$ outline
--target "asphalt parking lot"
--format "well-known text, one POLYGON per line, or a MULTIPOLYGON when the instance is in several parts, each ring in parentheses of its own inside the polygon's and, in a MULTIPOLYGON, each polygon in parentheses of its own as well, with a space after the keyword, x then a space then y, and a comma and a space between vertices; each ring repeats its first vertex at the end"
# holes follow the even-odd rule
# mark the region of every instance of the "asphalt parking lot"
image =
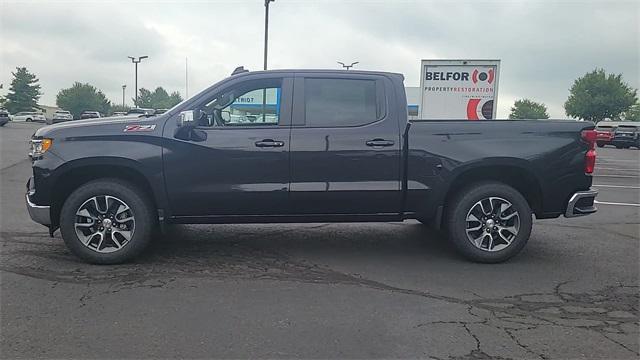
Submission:
POLYGON ((599 149, 594 185, 599 191, 599 211, 591 217, 535 221, 531 239, 523 252, 507 263, 492 265, 473 264, 460 258, 442 236, 415 222, 368 224, 235 225, 172 226, 137 263, 115 266, 91 266, 78 261, 65 247, 58 232, 51 240, 46 228, 31 221, 24 206, 24 185, 30 173, 26 141, 38 124, 11 123, 0 129, 0 330, 2 358, 392 358, 478 359, 483 358, 574 358, 635 359, 639 358, 640 186, 640 151, 609 148, 599 149))

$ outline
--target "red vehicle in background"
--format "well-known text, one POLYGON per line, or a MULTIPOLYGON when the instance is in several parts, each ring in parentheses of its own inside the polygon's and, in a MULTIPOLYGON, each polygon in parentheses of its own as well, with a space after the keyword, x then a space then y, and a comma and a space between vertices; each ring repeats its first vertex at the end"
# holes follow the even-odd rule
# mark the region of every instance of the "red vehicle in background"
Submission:
POLYGON ((601 123, 596 126, 595 130, 597 131, 596 142, 598 147, 603 147, 606 145, 610 145, 612 140, 614 136, 614 132, 616 128, 616 124, 607 123, 609 124, 601 123))

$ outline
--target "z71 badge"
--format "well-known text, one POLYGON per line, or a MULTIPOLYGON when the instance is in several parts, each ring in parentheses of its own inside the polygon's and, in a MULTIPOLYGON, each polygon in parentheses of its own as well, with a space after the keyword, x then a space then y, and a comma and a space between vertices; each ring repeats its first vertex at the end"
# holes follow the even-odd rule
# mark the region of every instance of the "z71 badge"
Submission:
POLYGON ((145 132, 152 131, 155 129, 156 125, 155 124, 151 124, 149 125, 128 125, 124 128, 124 132, 145 132))

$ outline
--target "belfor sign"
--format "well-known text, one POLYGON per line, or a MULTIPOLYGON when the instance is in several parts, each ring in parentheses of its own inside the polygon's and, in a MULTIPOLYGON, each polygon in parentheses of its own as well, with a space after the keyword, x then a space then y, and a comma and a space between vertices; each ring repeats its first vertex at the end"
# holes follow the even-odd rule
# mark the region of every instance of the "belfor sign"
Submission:
POLYGON ((419 117, 423 119, 457 119, 480 120, 496 118, 496 103, 497 97, 500 60, 421 60, 421 100, 419 117))

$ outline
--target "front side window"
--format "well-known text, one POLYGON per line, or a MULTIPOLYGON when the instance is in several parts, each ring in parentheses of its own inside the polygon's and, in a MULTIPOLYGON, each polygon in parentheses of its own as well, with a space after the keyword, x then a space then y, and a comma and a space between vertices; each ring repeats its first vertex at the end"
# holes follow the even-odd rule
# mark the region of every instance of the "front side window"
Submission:
POLYGON ((200 121, 200 126, 209 127, 231 127, 254 126, 277 126, 280 120, 281 80, 259 80, 245 83, 231 89, 227 90, 205 105, 203 111, 204 115, 200 121))
POLYGON ((330 127, 357 126, 375 122, 378 118, 376 84, 375 80, 343 79, 318 79, 310 78, 305 80, 304 88, 305 96, 305 118, 306 126, 315 127, 330 127))

